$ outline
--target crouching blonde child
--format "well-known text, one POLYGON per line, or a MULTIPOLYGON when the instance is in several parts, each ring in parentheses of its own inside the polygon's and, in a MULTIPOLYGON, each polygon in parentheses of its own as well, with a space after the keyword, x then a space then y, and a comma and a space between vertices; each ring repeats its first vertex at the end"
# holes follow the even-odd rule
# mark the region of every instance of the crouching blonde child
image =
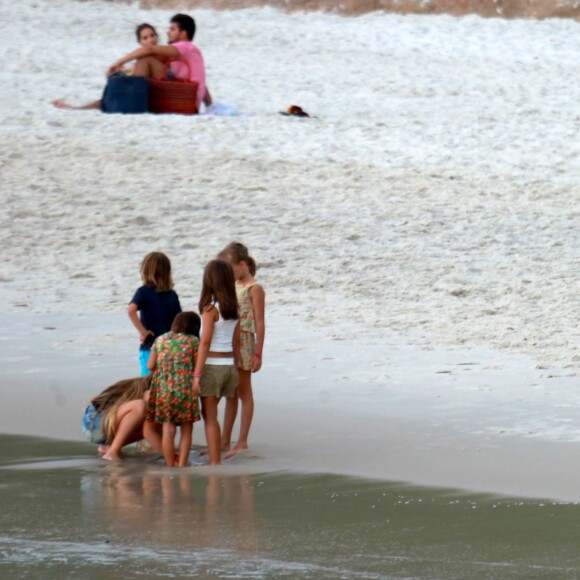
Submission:
POLYGON ((150 377, 145 377, 129 379, 119 381, 91 399, 85 411, 82 422, 82 431, 89 442, 99 445, 98 450, 104 459, 111 461, 119 460, 122 447, 144 439, 143 424, 145 418, 146 404, 149 395, 150 377))

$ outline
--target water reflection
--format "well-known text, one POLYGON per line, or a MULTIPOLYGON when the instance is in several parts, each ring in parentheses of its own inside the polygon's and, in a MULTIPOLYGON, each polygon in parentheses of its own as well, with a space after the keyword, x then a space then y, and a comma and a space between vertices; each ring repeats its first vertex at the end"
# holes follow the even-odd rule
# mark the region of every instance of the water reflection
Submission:
POLYGON ((128 466, 119 465, 103 473, 89 473, 82 476, 81 483, 83 512, 105 535, 126 541, 130 538, 141 541, 154 541, 167 547, 184 548, 188 546, 198 549, 228 549, 251 554, 256 553, 260 547, 255 501, 255 484, 251 475, 199 475, 190 471, 128 466))
POLYGON ((490 496, 338 476, 279 473, 243 475, 226 470, 215 473, 208 468, 166 469, 139 456, 115 466, 87 457, 89 447, 76 444, 0 436, 0 483, 3 501, 0 523, 0 577, 29 577, 29 567, 34 566, 34 576, 51 580, 80 575, 87 578, 140 576, 333 579, 338 578, 531 578, 544 579, 580 577, 580 505, 490 496))

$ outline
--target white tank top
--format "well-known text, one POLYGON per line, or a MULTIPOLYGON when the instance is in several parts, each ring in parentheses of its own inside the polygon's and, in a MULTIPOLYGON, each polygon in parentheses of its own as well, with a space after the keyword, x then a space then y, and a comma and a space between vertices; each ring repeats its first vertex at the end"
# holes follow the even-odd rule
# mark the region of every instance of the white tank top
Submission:
MULTIPOLYGON (((239 320, 225 320, 222 318, 218 303, 214 304, 218 312, 219 318, 214 325, 212 339, 210 347, 211 352, 233 352, 233 336, 239 320)), ((207 357, 206 364, 214 365, 230 365, 235 363, 233 357, 221 358, 207 357)))

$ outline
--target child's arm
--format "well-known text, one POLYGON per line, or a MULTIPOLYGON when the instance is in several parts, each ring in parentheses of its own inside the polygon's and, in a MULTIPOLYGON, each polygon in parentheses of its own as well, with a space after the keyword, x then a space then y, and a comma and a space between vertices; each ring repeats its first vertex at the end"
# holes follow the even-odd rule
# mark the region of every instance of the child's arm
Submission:
MULTIPOLYGON (((197 396, 201 395, 201 391, 200 386, 198 381, 196 384, 195 379, 193 383, 192 390, 193 394, 197 396)), ((194 351, 193 356, 194 369, 196 368, 197 362, 198 357, 197 354, 198 351, 194 351)))
POLYGON ((260 285, 256 285, 249 289, 249 294, 251 299, 254 313, 254 321, 256 333, 256 344, 253 358, 251 371, 255 372, 259 371, 262 365, 262 355, 265 337, 265 293, 263 289, 260 285))
POLYGON ((196 392, 200 392, 199 389, 201 375, 205 364, 212 340, 214 325, 215 324, 216 310, 214 306, 209 306, 202 314, 202 333, 199 347, 196 359, 196 363, 194 372, 193 391, 196 392))
POLYGON ((239 320, 234 331, 232 346, 234 354, 235 368, 238 368, 238 365, 241 358, 240 341, 240 331, 241 333, 240 327, 239 320))
POLYGON ((143 343, 149 335, 154 336, 154 333, 144 327, 138 315, 138 306, 134 303, 130 303, 128 309, 128 315, 131 321, 137 330, 139 334, 141 343, 143 343))
POLYGON ((176 299, 176 313, 174 316, 178 315, 177 314, 182 312, 182 308, 180 302, 179 297, 175 291, 173 291, 175 295, 176 299))
POLYGON ((154 371, 156 366, 157 357, 157 353, 155 349, 156 348, 153 348, 149 357, 147 364, 147 369, 151 371, 154 371))

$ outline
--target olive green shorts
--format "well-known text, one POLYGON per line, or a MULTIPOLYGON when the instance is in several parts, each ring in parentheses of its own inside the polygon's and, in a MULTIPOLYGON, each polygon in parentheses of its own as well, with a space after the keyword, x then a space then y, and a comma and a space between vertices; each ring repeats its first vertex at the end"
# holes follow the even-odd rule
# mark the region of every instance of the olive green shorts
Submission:
POLYGON ((237 371, 234 365, 214 365, 205 363, 202 376, 200 381, 201 397, 208 396, 225 397, 230 398, 234 396, 237 388, 237 371))

